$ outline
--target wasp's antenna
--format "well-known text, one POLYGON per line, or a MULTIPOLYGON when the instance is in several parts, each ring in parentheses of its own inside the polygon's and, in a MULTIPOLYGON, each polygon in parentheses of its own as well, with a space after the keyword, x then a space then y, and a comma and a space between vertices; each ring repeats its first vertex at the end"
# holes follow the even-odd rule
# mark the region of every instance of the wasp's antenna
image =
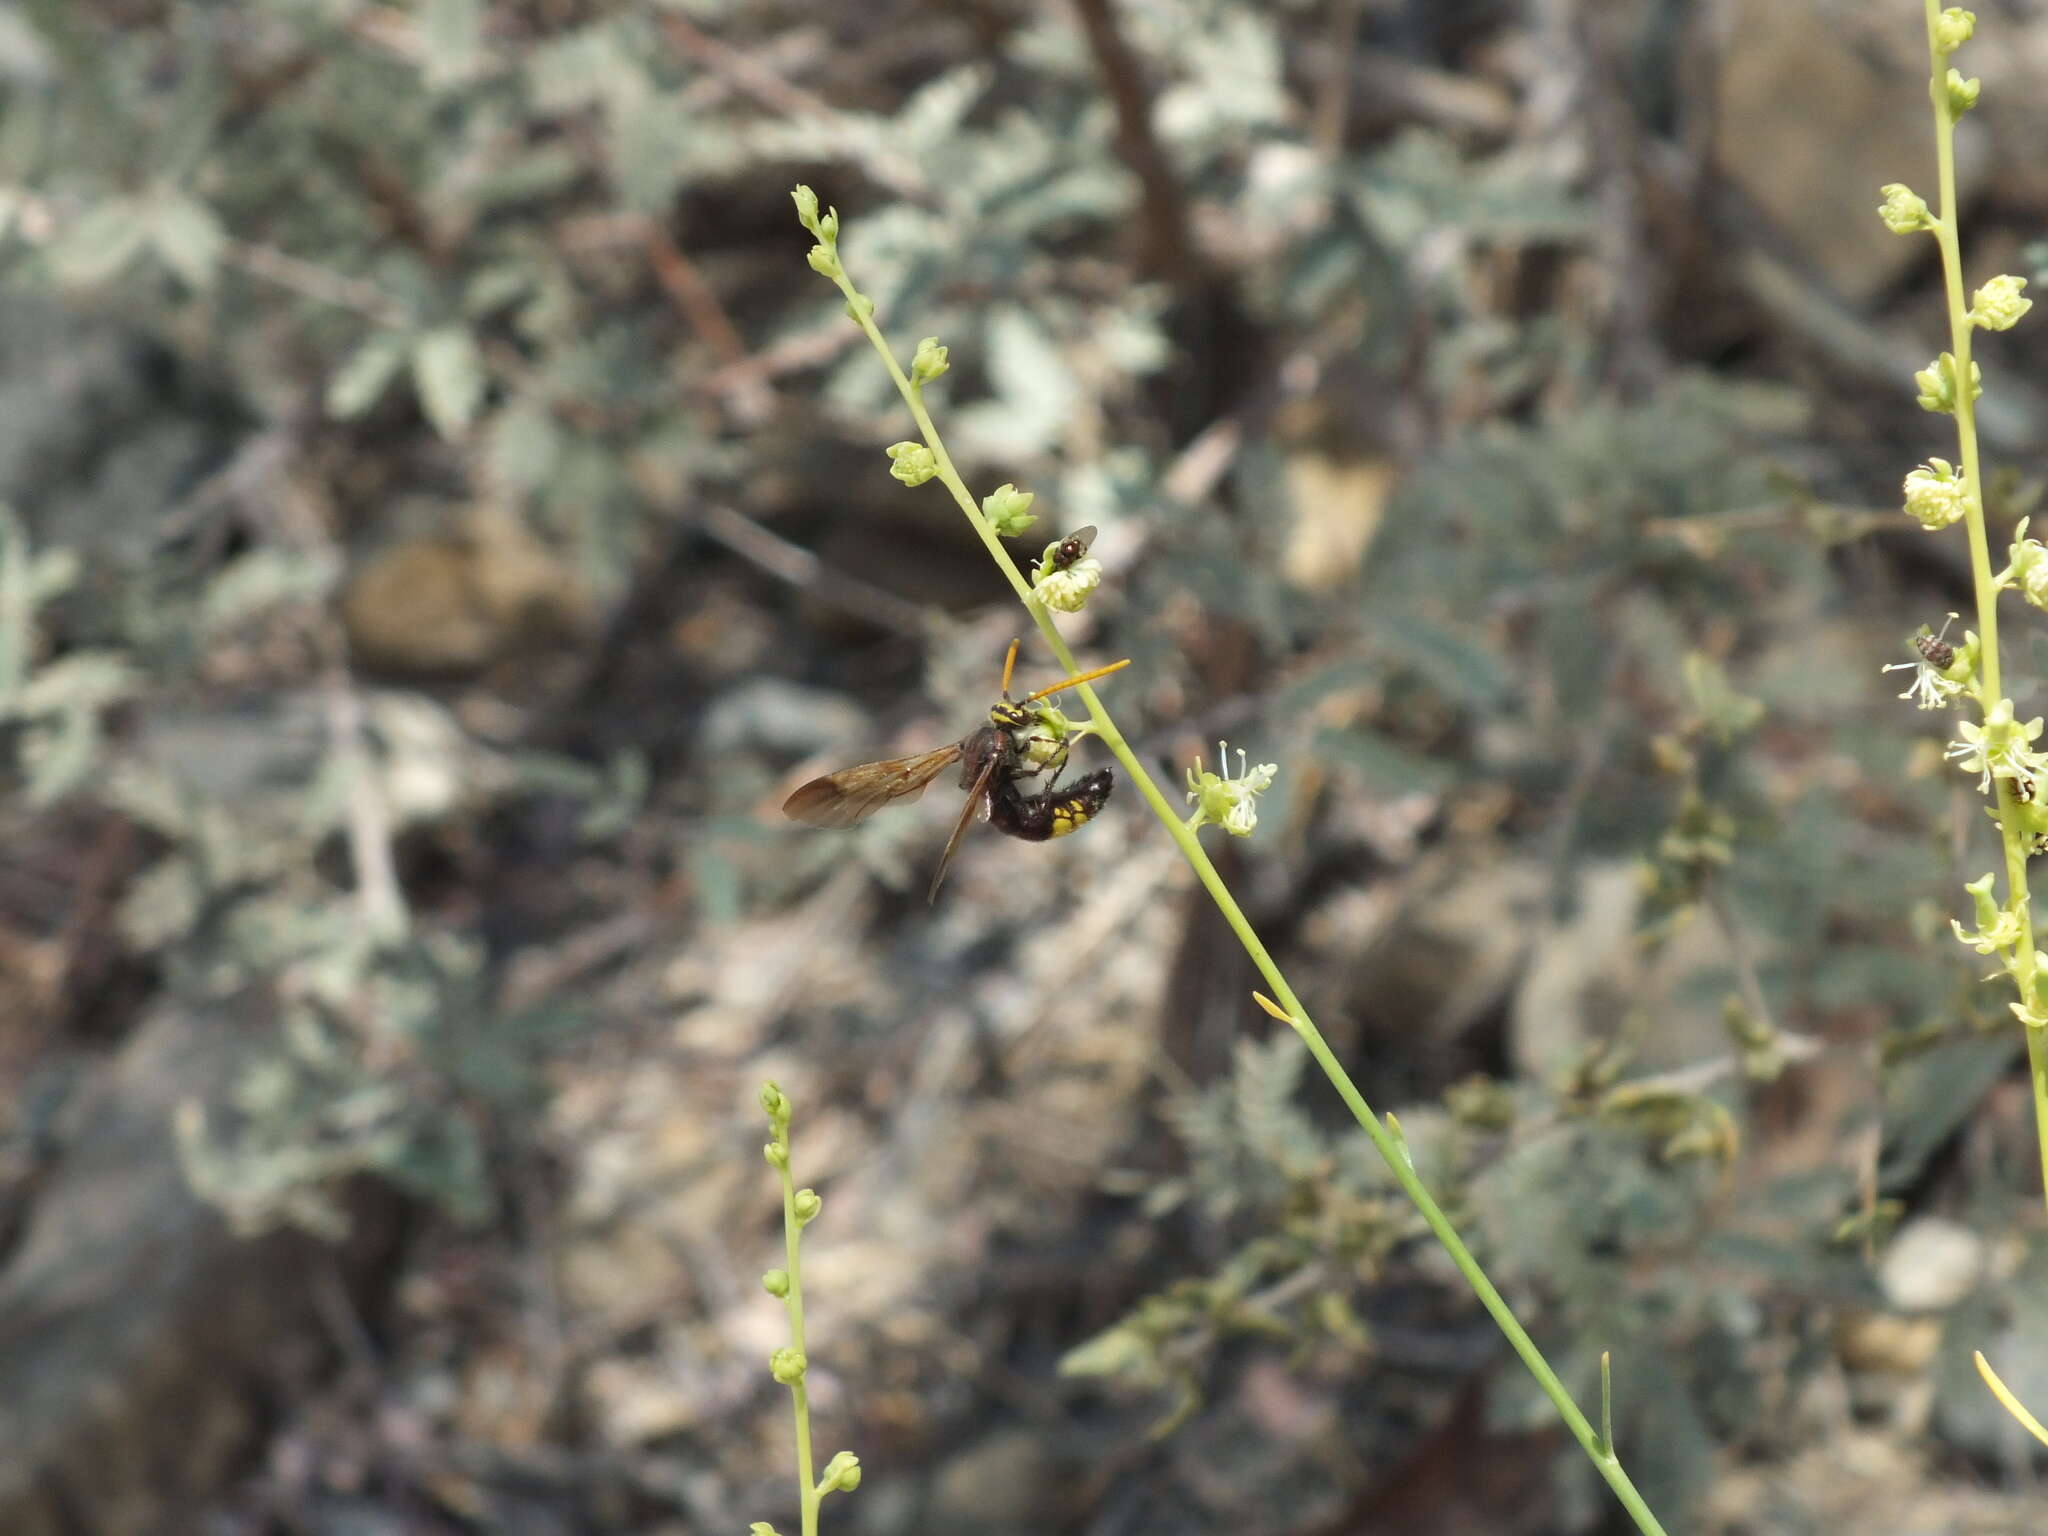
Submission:
POLYGON ((1019 639, 1013 638, 1007 653, 1002 676, 1002 695, 1007 699, 1011 683, 1014 664, 1021 643, 1019 639))
POLYGON ((1027 696, 1021 703, 1030 703, 1078 684, 1089 682, 1120 670, 1132 663, 1126 658, 1090 671, 1064 678, 1027 696))

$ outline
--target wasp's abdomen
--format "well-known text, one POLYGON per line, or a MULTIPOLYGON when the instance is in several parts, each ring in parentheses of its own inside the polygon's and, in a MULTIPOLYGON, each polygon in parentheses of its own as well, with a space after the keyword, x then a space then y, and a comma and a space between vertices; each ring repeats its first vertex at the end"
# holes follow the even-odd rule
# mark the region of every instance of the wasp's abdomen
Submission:
POLYGON ((1011 781, 1000 785, 992 795, 990 822, 1000 831, 1023 840, 1042 841, 1067 835, 1094 819, 1110 796, 1114 780, 1110 769, 1100 769, 1066 785, 1031 795, 1022 794, 1011 781))

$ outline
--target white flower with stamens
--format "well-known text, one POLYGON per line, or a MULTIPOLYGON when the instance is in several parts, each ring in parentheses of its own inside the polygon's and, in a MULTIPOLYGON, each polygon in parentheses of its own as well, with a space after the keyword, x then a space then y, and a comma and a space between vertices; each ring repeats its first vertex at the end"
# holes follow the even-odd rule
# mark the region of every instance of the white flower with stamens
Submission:
POLYGON ((1910 699, 1922 710, 1944 709, 1951 699, 1964 691, 1964 685, 1945 677, 1924 658, 1912 661, 1884 665, 1880 671, 1911 670, 1914 676, 1909 688, 1898 696, 1901 700, 1910 699))
POLYGON ((2044 722, 2040 716, 2022 724, 2015 719, 2010 699, 2001 699, 1988 711, 1981 725, 1965 721, 1958 727, 1962 740, 1950 743, 1945 755, 1967 772, 1978 772, 1980 792, 1989 792, 1993 778, 2010 779, 2021 798, 2030 798, 2048 758, 2030 746, 2043 732, 2044 722))
MULTIPOLYGON (((1202 770, 1199 757, 1196 766, 1187 771, 1187 798, 1195 807, 1186 824, 1192 829, 1214 823, 1233 836, 1249 836, 1257 822, 1255 797, 1270 787, 1277 772, 1277 764, 1247 765, 1247 755, 1241 748, 1239 770, 1235 777, 1202 770)), ((1228 742, 1219 742, 1219 767, 1228 771, 1228 742)))

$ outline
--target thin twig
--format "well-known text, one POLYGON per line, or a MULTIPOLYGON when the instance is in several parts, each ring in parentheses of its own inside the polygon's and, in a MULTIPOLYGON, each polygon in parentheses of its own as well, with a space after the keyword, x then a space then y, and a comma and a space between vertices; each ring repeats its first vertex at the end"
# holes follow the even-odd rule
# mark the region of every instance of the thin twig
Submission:
MULTIPOLYGON (((849 118, 820 97, 796 85, 755 58, 712 37, 672 10, 661 15, 660 24, 674 44, 756 101, 781 116, 822 122, 843 130, 850 128, 849 118)), ((864 143, 860 163, 864 174, 904 198, 922 201, 930 196, 930 185, 915 163, 880 146, 864 143)))
POLYGON ((225 264, 316 301, 352 310, 385 327, 403 328, 412 322, 410 311, 370 283, 343 275, 265 244, 231 238, 223 250, 222 259, 225 264))
POLYGON ((1320 62, 1322 74, 1312 115, 1311 141, 1325 160, 1334 160, 1343 150, 1349 118, 1354 71, 1353 66, 1361 7, 1358 0, 1332 0, 1327 19, 1327 38, 1320 62))
POLYGON ((824 602, 856 614, 890 631, 920 638, 926 633, 925 612, 917 605, 857 577, 830 569, 816 554, 786 540, 729 506, 705 503, 698 510, 694 523, 702 532, 762 570, 824 602))
MULTIPOLYGON (((356 881, 358 905, 371 933, 386 938, 402 935, 408 923, 392 850, 393 820, 372 753, 367 749, 364 711, 347 666, 345 650, 316 640, 323 652, 322 690, 331 749, 342 763, 347 786, 347 838, 356 881)), ((324 616, 314 629, 340 631, 332 619, 324 616)))
MULTIPOLYGON (((738 367, 748 361, 749 349, 708 281, 657 219, 646 219, 642 245, 659 282, 696 335, 728 369, 738 367)), ((772 415, 775 405, 774 392, 760 373, 740 373, 729 397, 736 414, 749 424, 759 424, 772 415)))
POLYGON ((1708 880, 1705 896, 1708 909, 1722 931, 1736 974, 1738 989, 1752 1017, 1775 1034, 1780 1033, 1759 979, 1753 952, 1746 935, 1737 922, 1722 885, 1718 880, 1708 880))
POLYGON ((1118 152, 1140 183, 1140 267, 1146 274, 1187 290, 1200 280, 1205 266, 1186 219, 1186 198, 1151 127, 1152 104, 1138 60, 1118 28, 1109 0, 1075 0, 1075 7, 1116 116, 1118 152))
MULTIPOLYGON (((351 673, 346 635, 330 608, 322 604, 309 618, 306 632, 319 664, 324 716, 331 750, 342 766, 346 789, 346 834, 358 905, 368 931, 382 940, 402 936, 410 922, 394 858, 394 822, 368 736, 363 707, 351 673)), ((342 557, 325 525, 283 469, 292 444, 282 429, 252 439, 208 490, 234 502, 251 521, 268 521, 292 546, 339 563, 342 557)))
POLYGON ((728 316, 713 289, 659 221, 651 218, 643 222, 643 245, 658 280, 697 335, 718 357, 722 364, 733 365, 744 361, 749 354, 745 341, 728 316))
POLYGON ((860 342, 861 336, 836 320, 827 325, 793 334, 736 363, 723 366, 702 380, 700 387, 710 395, 733 394, 780 377, 824 365, 860 342))
POLYGON ((364 1322, 331 1250, 313 1267, 311 1290, 314 1309, 340 1352, 363 1380, 372 1382, 381 1379, 382 1369, 375 1340, 364 1322))
POLYGON ((1244 422, 1236 416, 1224 416, 1212 421, 1182 449, 1160 478, 1158 484, 1162 494, 1186 506, 1197 506, 1207 501, 1217 484, 1235 461, 1243 442, 1244 422))

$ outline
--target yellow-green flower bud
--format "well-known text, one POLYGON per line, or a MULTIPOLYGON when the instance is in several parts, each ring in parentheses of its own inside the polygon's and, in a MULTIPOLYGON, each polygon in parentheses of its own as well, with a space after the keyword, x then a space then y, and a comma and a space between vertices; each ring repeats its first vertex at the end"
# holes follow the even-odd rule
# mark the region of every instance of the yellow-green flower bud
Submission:
POLYGON ((819 218, 819 201, 814 191, 808 185, 799 184, 791 192, 802 227, 816 236, 818 232, 819 218))
POLYGON ((786 1386, 793 1386, 803 1381, 807 1368, 807 1357, 792 1347, 785 1346, 775 1350, 771 1355, 770 1362, 771 1375, 777 1382, 786 1386))
POLYGON ((2009 330, 2032 306, 2032 301, 2023 295, 2026 279, 2007 274, 1994 277, 1976 291, 1969 317, 1979 328, 1995 331, 2009 330))
POLYGON ((821 1494, 837 1490, 850 1492, 858 1488, 861 1478, 861 1469, 858 1457, 851 1452, 841 1451, 833 1456, 824 1469, 820 1480, 819 1489, 821 1494))
POLYGON ((779 1125, 787 1122, 791 1112, 791 1105, 786 1095, 774 1081, 765 1079, 759 1091, 758 1102, 771 1121, 779 1125))
POLYGON ((2021 924, 2016 913, 2001 910, 1991 892, 1996 874, 1988 872, 1977 881, 1968 883, 1964 889, 1972 895, 1976 926, 1974 930, 1965 930, 1959 920, 1951 919, 1952 927, 1959 941, 1983 955, 1990 955, 2010 948, 2019 940, 2021 924))
MULTIPOLYGON (((1957 404, 1956 367, 1954 354, 1944 352, 1927 368, 1916 372, 1914 378, 1919 390, 1917 401, 1924 410, 1939 413, 1953 413, 1957 404)), ((1969 399, 1973 402, 1982 395, 1981 371, 1976 363, 1972 361, 1969 374, 1969 399)))
POLYGON ((779 1170, 786 1170, 789 1163, 789 1148, 781 1142, 772 1142, 764 1145, 763 1150, 764 1159, 771 1166, 779 1170))
POLYGON ((1998 577, 1996 583, 1999 587, 2015 586, 2030 604, 2048 611, 2048 547, 2036 539, 2019 537, 2010 546, 2008 567, 1998 577))
POLYGON ((797 1191, 793 1198, 794 1213, 799 1225, 807 1225, 822 1213, 822 1200, 813 1189, 805 1188, 797 1191))
POLYGON ((918 344, 913 358, 910 374, 913 384, 921 386, 934 380, 948 371, 948 349, 939 343, 936 337, 925 337, 918 344))
POLYGON ((780 1269, 772 1269, 763 1274, 761 1282, 764 1290, 770 1295, 777 1298, 785 1298, 789 1294, 791 1283, 789 1273, 780 1269))
POLYGON ((1000 536, 1016 537, 1028 530, 1037 519, 1029 510, 1035 498, 1034 493, 1018 490, 1013 484, 1004 484, 981 501, 981 510, 994 531, 1000 536))
POLYGON ((1881 221, 1894 233, 1905 234, 1932 229, 1933 221, 1925 201, 1904 184, 1892 183, 1881 188, 1884 199, 1878 210, 1881 221))
POLYGON ((1944 10, 1936 20, 1933 30, 1933 43, 1937 52, 1944 56, 1952 54, 1973 35, 1976 18, 1972 12, 1959 8, 1951 7, 1944 10))
POLYGON ((807 254, 807 262, 813 270, 829 278, 838 279, 844 275, 842 264, 834 249, 822 243, 813 246, 807 254))
POLYGON ((857 324, 863 323, 872 316, 874 309, 873 301, 864 295, 856 293, 847 298, 844 311, 857 324))
POLYGON ((1945 460, 1933 458, 1907 475, 1904 481, 1905 511, 1930 532, 1952 525, 1964 517, 1968 504, 1968 488, 1966 480, 1945 460))
POLYGON ((1981 80, 1974 77, 1966 79, 1952 67, 1947 73, 1945 84, 1950 118, 1958 118, 1972 109, 1977 103, 1981 89, 1981 80))
POLYGON ((937 472, 937 462, 932 450, 921 442, 904 441, 890 445, 885 451, 892 462, 890 474, 908 486, 919 486, 931 480, 937 472))
POLYGON ((749 1527, 749 1536, 781 1536, 769 1522, 752 1522, 749 1527))

